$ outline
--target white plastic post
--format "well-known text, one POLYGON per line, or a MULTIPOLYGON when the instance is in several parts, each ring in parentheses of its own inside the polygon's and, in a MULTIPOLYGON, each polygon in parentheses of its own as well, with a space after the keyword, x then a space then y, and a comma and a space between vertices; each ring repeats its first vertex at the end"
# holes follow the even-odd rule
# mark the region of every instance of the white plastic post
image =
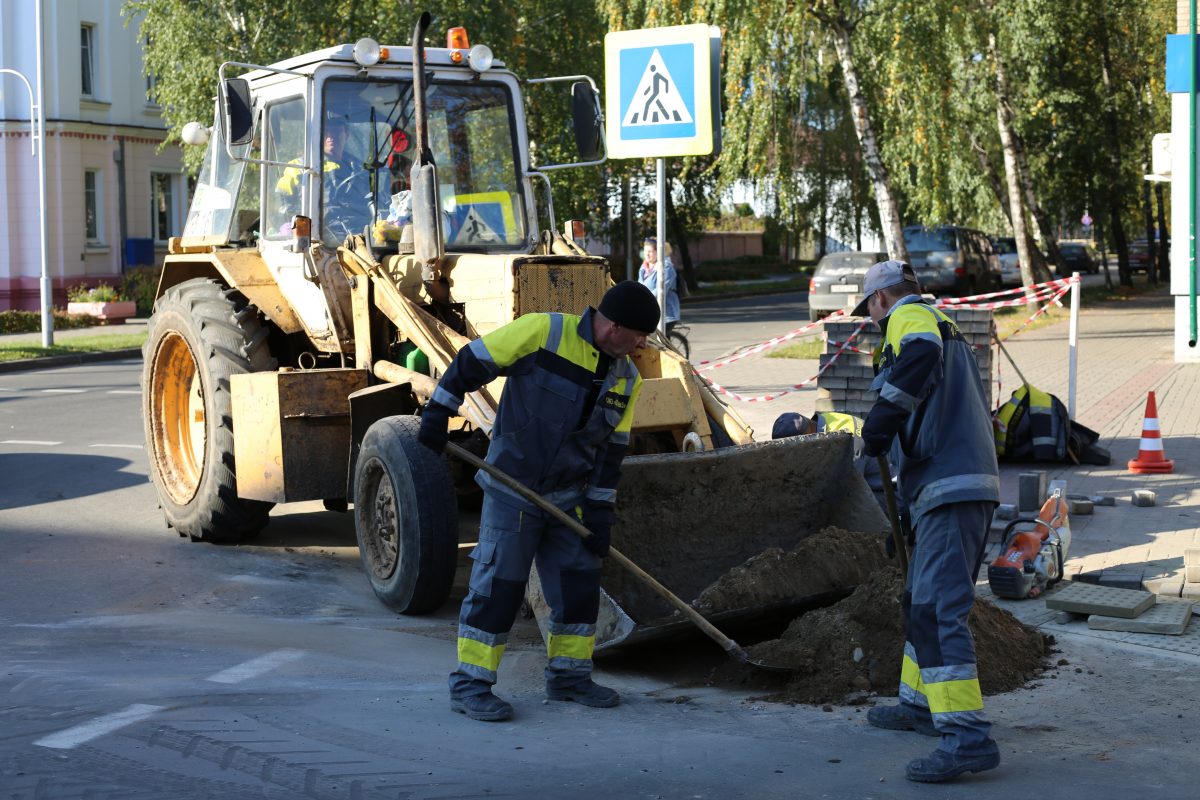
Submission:
POLYGON ((1068 411, 1070 419, 1074 420, 1076 411, 1077 353, 1077 338, 1081 288, 1080 273, 1072 272, 1072 278, 1069 323, 1069 375, 1068 398, 1068 411))

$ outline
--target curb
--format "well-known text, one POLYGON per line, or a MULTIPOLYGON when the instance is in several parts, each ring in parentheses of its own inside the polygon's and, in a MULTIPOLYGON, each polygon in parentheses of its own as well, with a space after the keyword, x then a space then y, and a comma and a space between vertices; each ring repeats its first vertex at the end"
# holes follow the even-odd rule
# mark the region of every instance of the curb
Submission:
POLYGON ((102 351, 67 355, 43 357, 0 362, 0 373, 6 373, 67 366, 73 366, 89 363, 135 358, 140 358, 142 354, 141 348, 131 348, 122 350, 102 351))

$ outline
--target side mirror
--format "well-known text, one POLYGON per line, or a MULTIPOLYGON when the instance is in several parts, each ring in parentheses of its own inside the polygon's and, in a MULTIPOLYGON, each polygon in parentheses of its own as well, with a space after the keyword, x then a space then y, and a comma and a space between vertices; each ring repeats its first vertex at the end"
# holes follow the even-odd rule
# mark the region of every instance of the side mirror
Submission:
MULTIPOLYGON (((414 254, 417 260, 425 265, 433 266, 442 256, 442 219, 436 168, 433 163, 415 165, 411 173, 411 189, 414 254)), ((431 280, 433 276, 426 276, 425 280, 431 280)))
POLYGON ((239 146, 251 143, 253 136, 253 106, 248 80, 241 78, 231 78, 223 81, 221 85, 221 97, 222 119, 225 130, 227 143, 231 146, 239 146))
POLYGON ((578 81, 572 84, 572 109, 574 133, 579 154, 581 161, 593 161, 599 159, 602 153, 601 134, 602 119, 598 95, 586 81, 578 81))

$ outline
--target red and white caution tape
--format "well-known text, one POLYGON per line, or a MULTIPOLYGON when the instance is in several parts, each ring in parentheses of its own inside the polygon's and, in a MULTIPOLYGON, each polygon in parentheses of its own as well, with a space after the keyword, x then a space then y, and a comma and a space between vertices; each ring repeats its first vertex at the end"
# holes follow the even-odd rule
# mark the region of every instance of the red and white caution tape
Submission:
POLYGON ((822 326, 826 322, 847 316, 844 310, 838 310, 825 319, 813 322, 782 335, 749 347, 729 357, 715 361, 705 360, 697 362, 694 368, 699 374, 730 364, 747 357, 770 349, 822 326))
MULTIPOLYGON (((838 347, 828 362, 807 380, 768 394, 756 396, 741 395, 717 383, 703 373, 725 366, 752 355, 764 352, 807 333, 829 322, 848 317, 844 310, 839 310, 827 317, 747 348, 731 356, 716 361, 706 360, 697 362, 692 369, 716 392, 742 402, 768 402, 808 386, 817 380, 846 351, 866 355, 873 354, 851 344, 872 320, 865 318, 845 341, 831 340, 828 345, 838 347)), ((1032 302, 1043 304, 1014 331, 1005 337, 1004 341, 1021 332, 1053 305, 1062 306, 1061 299, 1079 280, 1078 276, 1065 279, 1058 279, 1027 287, 1021 287, 983 294, 937 300, 935 305, 940 308, 965 309, 991 309, 1022 306, 1032 302), (1008 295, 1019 295, 1012 299, 987 303, 973 302, 1008 295)), ((974 349, 992 345, 974 345, 974 349)), ((998 354, 992 363, 998 363, 998 354)))
POLYGON ((768 402, 806 387, 814 382, 828 369, 833 365, 845 350, 850 349, 850 344, 869 323, 871 319, 864 319, 855 329, 846 341, 833 353, 831 358, 809 379, 772 393, 758 396, 750 396, 742 395, 716 383, 706 376, 699 375, 715 392, 726 395, 741 402, 768 402))

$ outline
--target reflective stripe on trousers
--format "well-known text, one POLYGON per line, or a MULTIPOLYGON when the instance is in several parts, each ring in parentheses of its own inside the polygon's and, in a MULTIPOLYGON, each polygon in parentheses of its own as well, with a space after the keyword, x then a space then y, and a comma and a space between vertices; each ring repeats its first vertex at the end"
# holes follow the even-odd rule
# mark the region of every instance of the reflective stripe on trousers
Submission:
POLYGON ((931 715, 936 728, 942 735, 941 750, 966 755, 979 755, 995 752, 996 746, 989 736, 991 725, 984 718, 982 698, 978 680, 973 640, 967 620, 974 601, 974 584, 981 564, 988 523, 995 504, 987 501, 951 503, 931 510, 918 519, 904 606, 907 618, 907 633, 900 685, 900 701, 921 716, 931 715))
POLYGON ((471 555, 473 563, 468 592, 460 610, 458 640, 458 666, 448 679, 452 695, 463 696, 488 692, 495 683, 509 633, 523 599, 531 565, 536 561, 543 594, 551 610, 546 677, 548 684, 565 688, 591 676, 599 598, 600 559, 582 546, 582 538, 538 509, 516 502, 506 496, 486 492, 481 517, 479 542, 471 555))

